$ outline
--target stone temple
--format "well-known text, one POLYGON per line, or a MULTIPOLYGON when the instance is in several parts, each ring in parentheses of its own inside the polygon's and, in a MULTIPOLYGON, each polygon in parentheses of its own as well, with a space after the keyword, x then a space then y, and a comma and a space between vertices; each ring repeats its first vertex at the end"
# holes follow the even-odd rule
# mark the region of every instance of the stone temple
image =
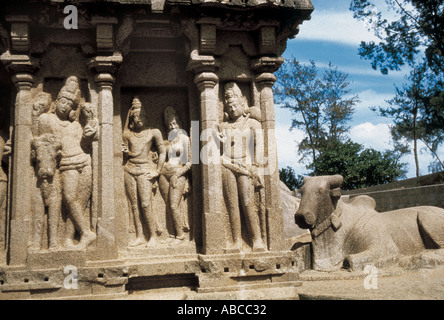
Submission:
POLYGON ((311 0, 105 0, 99 1, 15 0, 0 2, 0 102, 0 151, 2 162, 0 179, 0 299, 15 299, 128 297, 132 292, 188 287, 188 298, 298 298, 299 274, 304 267, 305 247, 295 248, 285 229, 277 162, 273 95, 274 73, 281 65, 288 40, 296 36, 301 22, 309 19, 313 8, 311 0))

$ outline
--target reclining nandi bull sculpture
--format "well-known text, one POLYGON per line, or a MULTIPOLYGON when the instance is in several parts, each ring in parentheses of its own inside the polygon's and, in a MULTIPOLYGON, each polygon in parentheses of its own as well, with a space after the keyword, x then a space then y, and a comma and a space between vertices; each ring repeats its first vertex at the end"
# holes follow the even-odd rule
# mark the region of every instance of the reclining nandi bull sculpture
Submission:
POLYGON ((344 267, 352 270, 363 269, 366 265, 383 266, 396 261, 401 257, 414 255, 428 249, 440 249, 444 247, 444 209, 428 206, 413 207, 380 213, 375 210, 376 203, 373 198, 366 196, 359 196, 352 198, 348 201, 341 199, 340 188, 343 182, 343 177, 339 175, 331 176, 306 177, 301 191, 302 199, 295 216, 296 223, 299 227, 311 230, 313 251, 313 269, 328 271, 344 267))

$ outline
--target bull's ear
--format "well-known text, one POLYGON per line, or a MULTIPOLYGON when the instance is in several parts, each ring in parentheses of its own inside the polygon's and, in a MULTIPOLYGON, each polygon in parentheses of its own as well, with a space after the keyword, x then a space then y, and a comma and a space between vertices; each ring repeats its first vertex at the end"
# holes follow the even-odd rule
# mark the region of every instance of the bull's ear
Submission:
POLYGON ((335 188, 331 190, 330 191, 330 196, 332 197, 339 198, 341 197, 341 193, 340 188, 335 188))
POLYGON ((332 176, 328 176, 328 180, 327 180, 329 184, 331 190, 332 189, 340 188, 342 184, 344 179, 343 178, 341 175, 334 175, 332 176))

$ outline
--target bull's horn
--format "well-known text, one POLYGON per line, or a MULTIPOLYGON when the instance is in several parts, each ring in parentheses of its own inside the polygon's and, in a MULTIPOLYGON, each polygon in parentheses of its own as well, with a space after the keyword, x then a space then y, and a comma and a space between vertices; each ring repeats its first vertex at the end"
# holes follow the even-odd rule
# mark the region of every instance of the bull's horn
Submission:
POLYGON ((331 175, 333 176, 328 176, 327 181, 331 189, 333 189, 340 188, 342 184, 344 179, 343 178, 341 175, 331 175))

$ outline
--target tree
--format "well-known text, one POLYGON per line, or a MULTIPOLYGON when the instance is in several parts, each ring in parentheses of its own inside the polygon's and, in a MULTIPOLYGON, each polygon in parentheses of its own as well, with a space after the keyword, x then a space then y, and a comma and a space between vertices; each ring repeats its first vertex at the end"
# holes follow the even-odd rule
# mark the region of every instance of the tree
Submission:
POLYGON ((280 179, 290 190, 294 190, 302 187, 303 181, 303 176, 299 175, 296 175, 294 169, 288 166, 285 168, 279 169, 279 173, 280 179))
POLYGON ((372 22, 371 27, 380 41, 379 43, 372 42, 361 42, 359 54, 363 57, 371 61, 372 66, 375 70, 379 69, 384 75, 390 70, 400 70, 400 66, 407 64, 413 65, 418 55, 426 57, 428 66, 436 74, 442 73, 444 69, 444 18, 444 6, 442 0, 385 0, 387 10, 383 15, 375 5, 375 0, 352 0, 350 6, 356 19, 372 22), (389 21, 390 11, 397 16, 389 21))
POLYGON ((433 155, 444 171, 444 166, 437 153, 437 149, 444 140, 444 112, 437 112, 442 105, 433 105, 443 91, 444 83, 444 79, 428 71, 425 63, 418 66, 415 66, 407 79, 408 83, 401 88, 396 87, 396 96, 387 102, 391 105, 387 108, 379 108, 379 114, 384 117, 392 118, 394 123, 391 127, 391 134, 396 147, 399 151, 402 147, 406 153, 408 149, 407 145, 410 141, 413 145, 412 149, 415 161, 416 171, 416 176, 419 176, 418 142, 422 141, 433 155))
POLYGON ((350 93, 348 78, 347 74, 340 72, 337 68, 330 64, 321 75, 313 60, 307 65, 302 64, 294 58, 286 61, 276 74, 278 79, 274 91, 277 103, 282 103, 284 108, 290 109, 295 116, 290 129, 300 129, 306 131, 306 137, 298 143, 298 153, 302 156, 301 161, 307 160, 307 156, 311 158, 311 163, 315 162, 323 148, 329 140, 341 140, 346 138, 346 134, 349 129, 347 123, 351 118, 354 111, 354 105, 358 100, 357 96, 348 97, 350 93))
POLYGON ((356 189, 392 182, 404 177, 406 172, 404 163, 399 162, 400 155, 392 151, 379 152, 371 148, 366 149, 363 145, 348 140, 344 142, 338 141, 332 141, 322 152, 313 165, 314 170, 312 175, 328 175, 339 174, 344 177, 343 190, 349 190, 356 189))

